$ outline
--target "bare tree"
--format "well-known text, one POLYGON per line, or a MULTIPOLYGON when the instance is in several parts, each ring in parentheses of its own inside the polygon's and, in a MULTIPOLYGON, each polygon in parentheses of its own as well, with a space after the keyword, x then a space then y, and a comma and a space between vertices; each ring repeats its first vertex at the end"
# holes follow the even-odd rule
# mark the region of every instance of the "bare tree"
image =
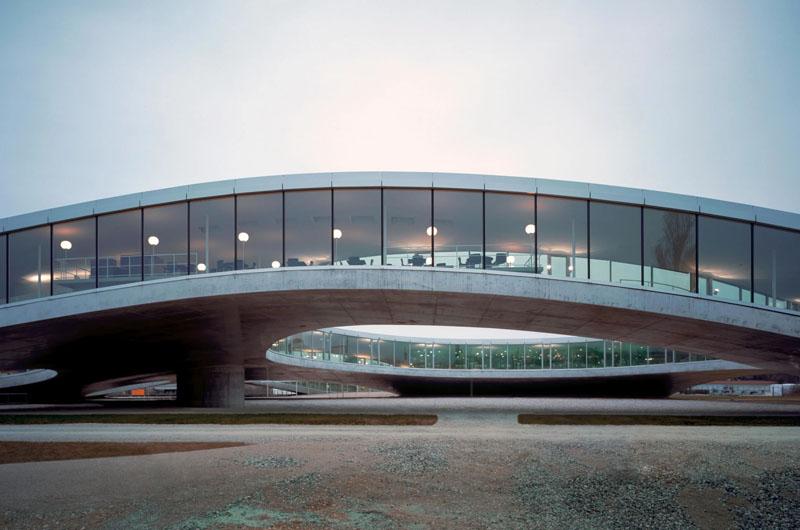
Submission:
POLYGON ((655 248, 656 263, 659 268, 677 271, 686 271, 694 268, 694 225, 692 216, 673 212, 664 212, 663 233, 655 248))

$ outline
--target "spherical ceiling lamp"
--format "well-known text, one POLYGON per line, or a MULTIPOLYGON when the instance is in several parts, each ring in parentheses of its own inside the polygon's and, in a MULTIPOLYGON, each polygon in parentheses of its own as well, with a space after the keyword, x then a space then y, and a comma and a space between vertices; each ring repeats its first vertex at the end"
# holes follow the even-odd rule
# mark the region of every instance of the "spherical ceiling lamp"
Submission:
POLYGON ((524 228, 526 234, 531 235, 535 234, 536 230, 536 226, 533 224, 527 224, 524 228))
POLYGON ((513 265, 514 264, 516 260, 515 256, 511 255, 508 255, 506 259, 506 262, 511 265, 513 265))
POLYGON ((61 249, 66 251, 71 250, 72 246, 71 242, 67 240, 64 240, 60 242, 60 247, 61 249))
POLYGON ((147 238, 147 243, 151 246, 155 246, 159 245, 160 241, 158 237, 154 235, 152 235, 147 238))
POLYGON ((341 229, 335 228, 333 230, 333 238, 336 239, 341 239, 343 234, 341 229))
POLYGON ((271 267, 275 269, 279 268, 281 267, 281 263, 278 261, 276 260, 271 262, 271 267))
POLYGON ((430 226, 426 228, 426 233, 429 237, 438 235, 438 228, 434 226, 430 226))
POLYGON ((198 263, 196 268, 198 272, 205 272, 207 269, 206 265, 203 263, 198 263))
POLYGON ((243 231, 238 234, 238 240, 243 243, 249 241, 249 237, 250 237, 248 233, 243 231))

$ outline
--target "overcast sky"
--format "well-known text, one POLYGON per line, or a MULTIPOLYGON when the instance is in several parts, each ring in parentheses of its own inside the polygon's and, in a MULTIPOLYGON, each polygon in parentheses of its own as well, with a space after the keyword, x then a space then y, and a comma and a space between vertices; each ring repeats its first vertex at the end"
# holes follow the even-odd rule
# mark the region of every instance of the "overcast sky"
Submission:
POLYGON ((316 171, 369 170, 455 171, 564 178, 695 194, 800 212, 800 1, 733 1, 549 2, 521 1, 258 1, 21 1, 1 0, 0 5, 0 216, 143 190, 234 177, 316 171))

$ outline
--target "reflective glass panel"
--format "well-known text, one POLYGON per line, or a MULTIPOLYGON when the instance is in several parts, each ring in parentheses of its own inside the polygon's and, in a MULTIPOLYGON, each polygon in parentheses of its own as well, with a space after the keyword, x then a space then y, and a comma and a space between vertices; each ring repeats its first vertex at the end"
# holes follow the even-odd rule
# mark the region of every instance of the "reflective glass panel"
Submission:
POLYGON ((467 349, 467 345, 457 345, 455 344, 451 346, 451 367, 455 369, 464 369, 466 364, 467 349))
POLYGON ((581 200, 539 196, 537 202, 537 215, 538 273, 559 277, 588 278, 587 252, 587 201, 581 200))
POLYGON ((525 344, 525 369, 542 369, 542 344, 525 344))
POLYGON ((50 226, 42 226, 8 234, 9 258, 9 300, 13 302, 40 297, 49 296, 50 292, 50 226))
POLYGON ((524 369, 524 346, 521 344, 510 344, 507 346, 508 358, 508 369, 524 369))
POLYGON ((410 367, 410 350, 411 344, 407 342, 399 342, 399 341, 395 343, 395 362, 398 367, 406 368, 410 367))
POLYGON ((283 262, 283 218, 282 193, 237 195, 236 211, 237 215, 237 234, 238 268, 249 269, 279 268, 283 262))
MULTIPOLYGON (((145 279, 154 279, 188 274, 188 204, 184 202, 168 205, 144 208, 143 213, 144 234, 143 232, 144 249, 145 279)), ((197 263, 195 254, 192 258, 192 266, 197 263)))
POLYGON ((698 292, 710 296, 717 296, 731 300, 750 302, 751 276, 751 225, 746 223, 700 215, 698 221, 698 241, 699 279, 698 292))
POLYGON ((550 350, 551 358, 551 362, 550 367, 554 369, 567 368, 568 344, 552 344, 550 350))
POLYGON ((649 208, 644 208, 644 285, 667 291, 688 292, 696 291, 695 270, 695 214, 649 208))
POLYGON ((779 229, 756 225, 754 228, 755 300, 757 304, 786 309, 800 311, 800 232, 779 229))
POLYGON ((285 240, 286 266, 309 266, 330 265, 331 261, 332 237, 331 212, 331 190, 326 190, 285 192, 285 240))
POLYGON ((586 348, 585 343, 569 343, 569 359, 568 368, 586 368, 586 348))
POLYGON ((433 228, 431 224, 431 190, 414 190, 384 189, 384 230, 385 256, 384 261, 386 265, 405 266, 432 266, 431 248, 433 228))
POLYGON ((333 236, 335 265, 372 265, 377 266, 381 264, 381 191, 377 189, 365 189, 361 190, 334 190, 334 223, 333 236))
POLYGON ((647 345, 631 344, 631 365, 638 365, 649 364, 649 353, 647 345))
POLYGON ((142 212, 138 209, 117 213, 98 216, 98 282, 100 287, 136 282, 141 281, 142 270, 141 266, 142 238, 141 232, 142 212))
POLYGON ((590 234, 591 278, 595 280, 626 285, 641 285, 641 211, 640 207, 590 201, 590 234))
POLYGON ((61 294, 95 288, 95 251, 95 217, 53 224, 52 252, 53 258, 53 294, 61 294))
POLYGON ((433 367, 445 369, 449 368, 449 344, 433 344, 433 367))
POLYGON ((425 368, 426 366, 427 345, 423 343, 412 343, 411 346, 410 357, 410 361, 409 366, 415 368, 425 368))
POLYGON ((600 368, 604 366, 604 341, 587 342, 587 368, 600 368))
POLYGON ((482 346, 472 344, 467 346, 467 369, 483 369, 483 363, 482 346))
POLYGON ((7 295, 7 269, 6 265, 7 261, 7 257, 6 248, 7 240, 5 235, 0 235, 0 304, 6 303, 7 295))
POLYGON ((535 201, 533 195, 498 193, 486 192, 485 197, 486 268, 509 270, 517 272, 532 272, 535 258, 535 201))
POLYGON ((190 254, 193 258, 190 270, 191 274, 199 274, 228 271, 234 270, 234 249, 236 238, 234 223, 234 200, 232 196, 223 198, 193 201, 190 204, 190 254))
POLYGON ((483 238, 483 203, 482 192, 462 191, 434 190, 434 258, 438 267, 459 268, 482 268, 483 254, 482 244, 483 238))

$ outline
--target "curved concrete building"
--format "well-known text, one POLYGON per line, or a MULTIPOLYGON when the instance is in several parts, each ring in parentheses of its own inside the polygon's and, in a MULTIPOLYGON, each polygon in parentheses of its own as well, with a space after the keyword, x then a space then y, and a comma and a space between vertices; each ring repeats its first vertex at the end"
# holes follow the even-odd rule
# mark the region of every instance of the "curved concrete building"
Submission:
POLYGON ((164 372, 178 373, 179 398, 193 404, 230 405, 242 402, 245 370, 266 372, 270 365, 264 354, 273 342, 305 330, 356 324, 438 324, 542 331, 630 342, 706 355, 775 371, 798 371, 800 354, 800 215, 722 201, 636 189, 529 178, 448 174, 368 172, 261 177, 200 184, 100 200, 0 220, 0 326, 0 368, 51 368, 58 371, 62 395, 75 394, 93 381, 164 372))
POLYGON ((328 381, 349 383, 409 396, 433 396, 450 395, 475 396, 498 395, 624 396, 663 397, 708 380, 758 373, 752 366, 656 346, 581 337, 537 336, 510 339, 482 338, 409 337, 333 328, 306 332, 277 341, 267 352, 271 375, 281 380, 328 381))

